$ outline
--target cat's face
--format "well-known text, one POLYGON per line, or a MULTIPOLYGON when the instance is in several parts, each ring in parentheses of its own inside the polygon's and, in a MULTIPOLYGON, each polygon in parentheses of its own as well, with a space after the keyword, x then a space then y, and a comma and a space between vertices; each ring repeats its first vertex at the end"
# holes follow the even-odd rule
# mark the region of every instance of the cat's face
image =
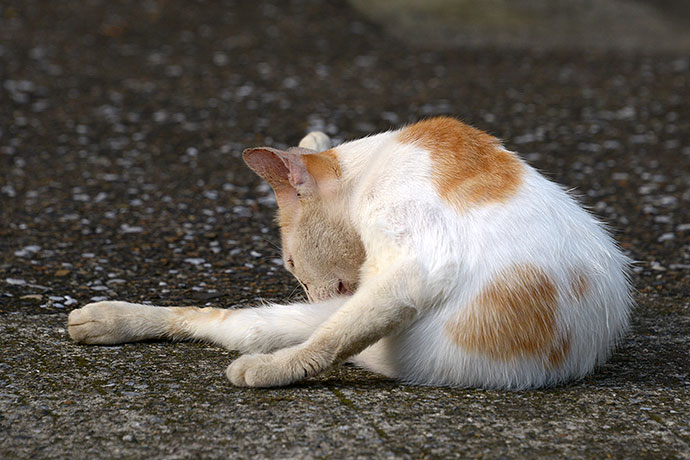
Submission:
POLYGON ((279 208, 278 219, 281 231, 284 266, 297 278, 311 302, 324 300, 339 295, 351 295, 358 286, 360 270, 365 258, 364 248, 358 235, 349 225, 344 215, 345 209, 338 209, 337 201, 332 198, 338 194, 338 170, 334 154, 317 153, 303 149, 291 149, 286 152, 265 148, 245 150, 244 156, 245 162, 271 185, 276 195, 279 208))
POLYGON ((324 300, 337 295, 350 295, 357 289, 360 268, 364 261, 365 253, 359 236, 341 219, 327 212, 321 199, 304 199, 296 206, 280 210, 279 220, 281 227, 284 265, 302 285, 310 301, 324 300))

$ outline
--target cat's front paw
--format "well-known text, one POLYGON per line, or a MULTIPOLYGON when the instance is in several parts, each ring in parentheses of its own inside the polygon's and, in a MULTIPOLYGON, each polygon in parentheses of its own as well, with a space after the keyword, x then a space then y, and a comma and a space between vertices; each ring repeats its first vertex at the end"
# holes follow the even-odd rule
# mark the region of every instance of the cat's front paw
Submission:
POLYGON ((79 343, 94 344, 116 344, 129 341, 133 338, 129 326, 137 312, 139 306, 125 302, 105 301, 89 304, 70 313, 68 319, 68 330, 72 339, 79 343))
POLYGON ((253 354, 243 355, 232 363, 227 369, 226 374, 229 380, 236 386, 255 387, 275 387, 288 385, 320 372, 322 368, 313 364, 309 365, 302 359, 302 354, 299 349, 289 348, 270 354, 253 354))
POLYGON ((274 361, 273 355, 267 354, 248 354, 240 357, 231 364, 227 369, 226 374, 231 383, 236 386, 255 387, 266 387, 284 385, 291 382, 285 382, 276 374, 280 374, 279 367, 274 361))

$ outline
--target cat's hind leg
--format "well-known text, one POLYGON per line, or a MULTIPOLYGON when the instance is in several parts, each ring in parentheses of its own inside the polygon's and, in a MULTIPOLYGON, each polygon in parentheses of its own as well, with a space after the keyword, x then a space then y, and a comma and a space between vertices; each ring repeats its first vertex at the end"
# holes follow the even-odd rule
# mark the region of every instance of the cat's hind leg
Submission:
POLYGON ((77 342, 91 344, 115 344, 154 339, 185 340, 201 340, 217 344, 229 349, 244 352, 268 352, 301 343, 308 339, 312 332, 345 302, 346 298, 341 297, 317 304, 270 305, 257 308, 229 309, 187 307, 160 307, 115 301, 106 301, 89 304, 70 313, 68 321, 69 334, 77 342))

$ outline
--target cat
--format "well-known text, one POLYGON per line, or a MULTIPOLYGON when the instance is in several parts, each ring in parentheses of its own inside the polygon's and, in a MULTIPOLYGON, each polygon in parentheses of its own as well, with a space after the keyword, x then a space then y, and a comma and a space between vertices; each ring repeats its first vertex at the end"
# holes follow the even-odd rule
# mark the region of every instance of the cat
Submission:
POLYGON ((234 385, 253 387, 283 386, 310 377, 344 361, 407 383, 503 389, 538 388, 581 378, 607 359, 627 328, 632 301, 628 258, 622 254, 605 229, 566 192, 502 146, 499 140, 454 118, 437 117, 330 148, 330 139, 323 133, 310 133, 298 146, 284 151, 267 147, 251 148, 243 152, 244 162, 273 188, 277 200, 284 264, 302 286, 310 302, 239 309, 152 306, 112 301, 93 303, 69 313, 69 334, 79 343, 112 344, 158 338, 203 340, 245 353, 229 365, 226 375, 234 385))

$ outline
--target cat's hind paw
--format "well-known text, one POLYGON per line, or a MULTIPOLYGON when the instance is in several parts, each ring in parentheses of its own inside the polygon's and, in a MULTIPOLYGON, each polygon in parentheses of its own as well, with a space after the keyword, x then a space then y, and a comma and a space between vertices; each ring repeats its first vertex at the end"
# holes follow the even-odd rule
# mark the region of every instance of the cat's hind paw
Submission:
POLYGON ((132 333, 132 325, 140 315, 141 306, 125 302, 111 301, 105 301, 89 304, 70 313, 68 319, 68 332, 72 339, 79 343, 108 345, 128 342, 139 338, 132 333))

